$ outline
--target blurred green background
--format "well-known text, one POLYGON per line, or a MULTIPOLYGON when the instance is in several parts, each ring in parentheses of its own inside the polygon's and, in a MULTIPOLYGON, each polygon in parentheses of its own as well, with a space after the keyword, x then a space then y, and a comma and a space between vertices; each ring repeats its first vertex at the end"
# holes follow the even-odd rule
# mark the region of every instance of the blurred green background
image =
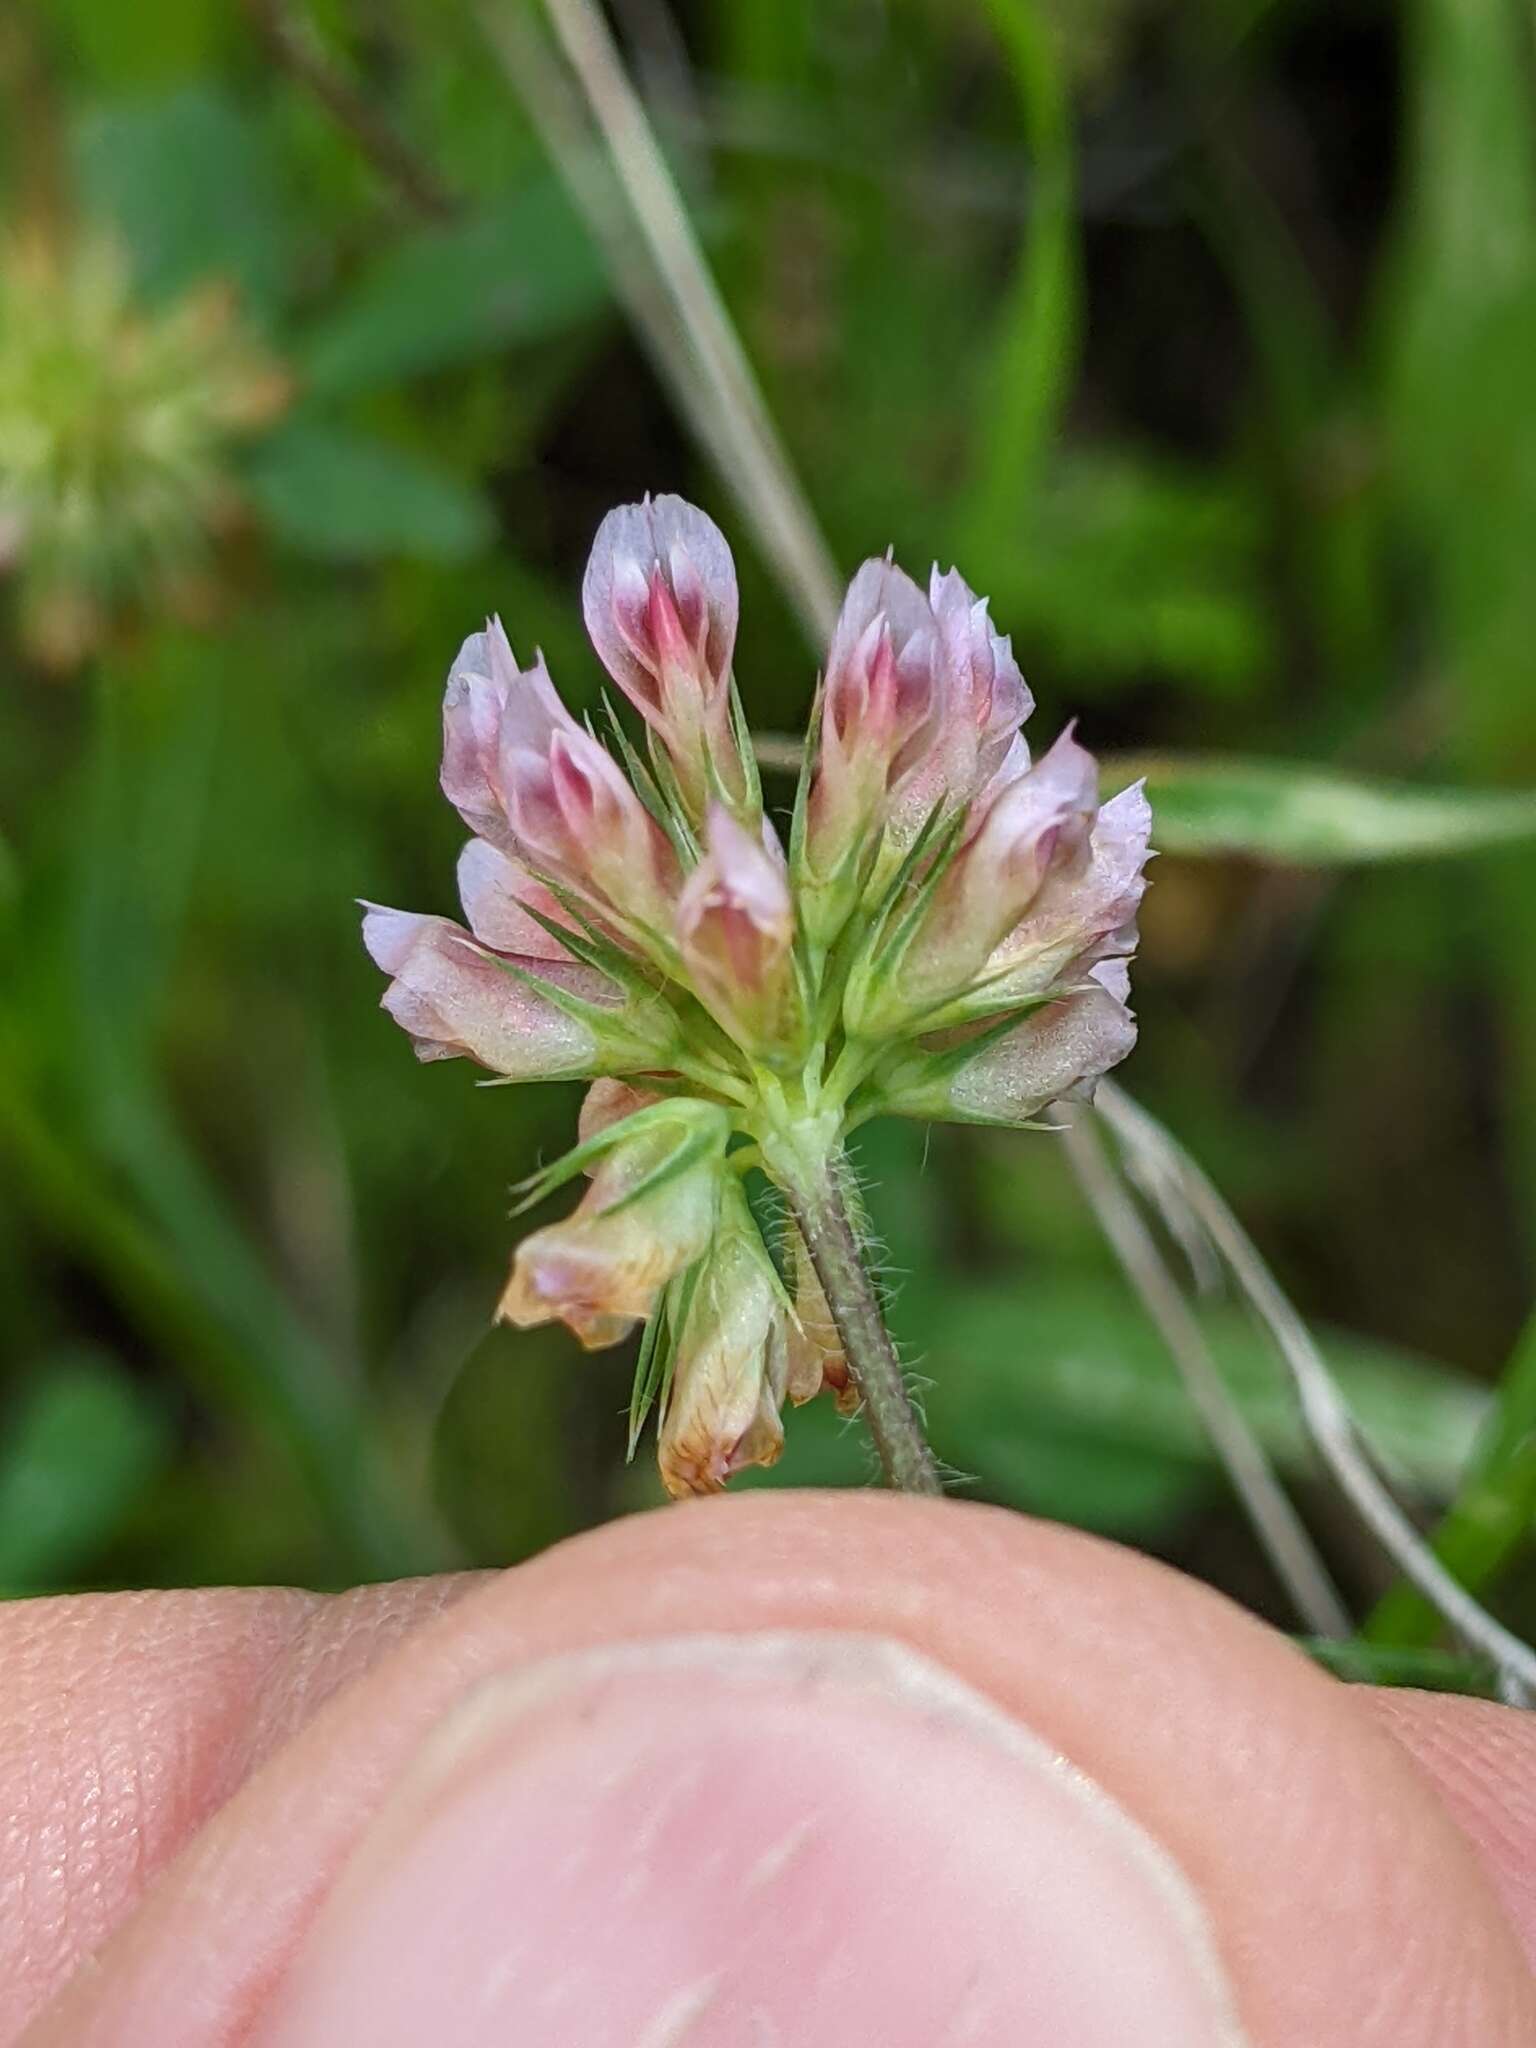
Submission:
MULTIPOLYGON (((0 269, 0 1071, 0 1588, 355 1578, 511 1559, 659 1493, 647 1464, 621 1461, 630 1358, 487 1325, 512 1244, 509 1186, 569 1139, 574 1090, 477 1090, 467 1067, 415 1068, 357 940, 355 896, 448 911, 460 826, 436 792, 439 689, 458 640, 494 607, 578 704, 597 697, 574 594, 600 513, 649 487, 696 496, 733 534, 744 589, 737 671, 754 720, 790 731, 808 709, 816 660, 734 500, 653 372, 528 114, 549 107, 491 51, 498 16, 538 35, 541 10, 495 0, 18 0, 0 25, 5 237, 0 269)), ((1510 0, 614 0, 612 18, 809 499, 844 570, 891 542, 912 569, 956 558, 1016 641, 1048 735, 1074 712, 1096 751, 1176 756, 1137 980, 1142 1042, 1123 1078, 1201 1158, 1275 1263, 1426 1522, 1473 1479, 1464 1566, 1510 1619, 1536 1622, 1523 1545, 1535 1496, 1536 1343, 1521 1349, 1536 1198, 1536 864, 1523 803, 1464 794, 1536 787, 1536 93, 1531 9, 1510 0), (1208 765, 1230 755, 1435 787, 1435 801, 1208 765)), ((1112 1265, 1052 1138, 872 1127, 861 1140, 905 1346, 927 1379, 932 1436, 975 1494, 1118 1534, 1291 1621, 1154 1334, 1112 1265)), ((1205 1311, 1222 1365, 1362 1612, 1389 1577, 1309 1462, 1281 1377, 1239 1305, 1205 1311)), ((858 1433, 805 1412, 773 1481, 868 1483, 858 1433)))

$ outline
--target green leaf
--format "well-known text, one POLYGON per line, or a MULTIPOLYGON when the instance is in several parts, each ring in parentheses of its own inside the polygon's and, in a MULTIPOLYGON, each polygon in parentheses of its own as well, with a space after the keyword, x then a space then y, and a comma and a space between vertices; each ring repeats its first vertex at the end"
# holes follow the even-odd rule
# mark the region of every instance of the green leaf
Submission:
POLYGON ((476 490, 389 443, 343 428, 296 418, 254 452, 247 469, 247 488, 277 536, 297 551, 318 559, 346 562, 405 556, 452 563, 488 547, 494 532, 494 517, 476 490))
POLYGON ((1250 695, 1274 662, 1273 629, 1266 611, 1260 563, 1261 515, 1250 486, 1223 471, 1207 472, 1130 449, 1105 445, 1064 449, 1043 475, 1025 533, 983 553, 972 572, 993 598, 993 610, 1038 661, 1044 651, 1071 674, 1073 693, 1080 701, 1124 685, 1124 678, 1150 668, 1175 678, 1191 696, 1232 701, 1250 695))
POLYGON ((165 1419, 143 1390, 113 1359, 83 1346, 46 1358, 36 1390, 7 1421, 0 1447, 0 1586, 11 1592, 37 1590, 59 1584, 89 1562, 164 1469, 170 1453, 170 1433, 165 1419))
POLYGON ((491 203, 482 214, 464 223, 419 233, 399 243, 367 271, 340 307, 310 331, 301 351, 300 368, 310 392, 335 397, 462 365, 513 342, 543 339, 590 317, 608 302, 606 277, 580 222, 553 178, 542 173, 491 203))
POLYGON ((126 79, 144 83, 163 82, 216 62, 220 46, 238 19, 222 0, 155 0, 153 5, 133 7, 102 6, 99 0, 52 0, 46 11, 61 55, 67 51, 71 65, 120 87, 126 79))
MULTIPOLYGON (((913 1281, 897 1308, 898 1328, 933 1385, 927 1398, 932 1439, 943 1457, 986 1478, 1007 1445, 1045 1431, 1148 1457, 1210 1464, 1215 1456, 1160 1339, 1131 1296, 1084 1275, 1050 1278, 1033 1274, 1016 1285, 991 1281, 953 1289, 913 1281)), ((1446 1497, 1455 1486, 1489 1405, 1485 1390, 1433 1363, 1340 1331, 1323 1335, 1325 1353, 1365 1431, 1428 1494, 1446 1497)), ((1266 1340, 1240 1308, 1218 1304, 1198 1311, 1217 1362, 1252 1427, 1277 1462, 1296 1473, 1312 1470, 1309 1439, 1266 1340)))
MULTIPOLYGON (((915 1374, 931 1443, 961 1491, 1127 1540, 1155 1540, 1222 1484, 1214 1453, 1159 1337, 1131 1297, 1082 1273, 1009 1285, 990 1281, 944 1286, 913 1279, 896 1304, 894 1322, 915 1374)), ((1439 1366, 1341 1332, 1325 1338, 1328 1357, 1371 1437, 1430 1493, 1449 1492, 1487 1407, 1484 1391, 1439 1366)), ((1228 1305, 1200 1311, 1211 1347, 1249 1422, 1281 1468, 1300 1476, 1312 1470, 1309 1441, 1265 1341, 1242 1312, 1228 1305)), ((786 1417, 789 1439, 783 1459, 770 1472, 743 1476, 738 1485, 864 1485, 870 1477, 861 1431, 849 1432, 825 1402, 786 1417)))
POLYGON ((263 132, 239 106, 217 91, 198 87, 142 99, 109 102, 85 118, 76 137, 77 173, 87 217, 115 225, 129 253, 140 290, 150 297, 170 296, 208 278, 232 278, 249 306, 270 314, 286 295, 294 244, 282 200, 276 162, 263 132))
POLYGON ((1188 856, 1238 855, 1305 866, 1395 860, 1467 853, 1536 836, 1536 792, 1434 788, 1352 777, 1306 764, 1224 757, 1108 757, 1102 766, 1106 791, 1144 774, 1154 813, 1154 844, 1163 851, 1188 856))
POLYGON ((719 1106, 687 1097, 651 1103, 613 1122, 519 1184, 523 1196, 512 1213, 522 1215, 614 1149, 658 1132, 677 1131, 677 1143, 604 1213, 616 1213, 653 1188, 716 1153, 723 1160, 732 1124, 728 1113, 719 1106))

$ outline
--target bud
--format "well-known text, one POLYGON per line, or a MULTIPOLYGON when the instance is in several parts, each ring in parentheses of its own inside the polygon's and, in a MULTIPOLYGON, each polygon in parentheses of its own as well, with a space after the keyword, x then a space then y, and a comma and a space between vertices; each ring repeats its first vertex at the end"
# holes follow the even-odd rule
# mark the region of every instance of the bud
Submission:
POLYGON ((833 1393, 840 1413, 853 1414, 859 1406, 859 1393, 853 1381, 844 1348, 819 1278, 800 1230, 791 1224, 788 1229, 786 1247, 793 1291, 793 1304, 788 1336, 787 1395, 798 1406, 816 1397, 825 1388, 833 1393))
POLYGON ((571 1014, 555 1000, 557 990, 595 1008, 618 1011, 619 991, 595 970, 545 959, 515 959, 489 952, 450 920, 364 905, 363 940, 375 963, 392 978, 381 1005, 413 1039, 418 1057, 424 1061, 466 1056, 510 1079, 540 1079, 589 1073, 601 1063, 598 1033, 581 1016, 571 1014), (524 967, 549 986, 548 995, 513 971, 524 967))
POLYGON ((695 990, 725 1029, 744 1045, 759 1044, 783 1036, 792 990, 791 953, 794 931, 794 909, 781 850, 766 820, 759 838, 747 832, 718 801, 709 808, 706 852, 685 883, 677 904, 676 925, 683 961, 695 990))
POLYGON ((731 726, 729 679, 737 625, 738 595, 731 551, 713 520, 678 497, 666 495, 610 511, 599 529, 583 581, 583 613, 591 641, 608 672, 645 719, 667 753, 692 816, 700 819, 716 783, 733 803, 745 799, 749 784, 731 726))
POLYGON ((674 1497, 720 1491, 733 1474, 750 1465, 772 1465, 782 1450, 783 1434, 779 1411, 786 1388, 788 1319, 782 1286, 737 1181, 727 1187, 715 1238, 698 1278, 677 1343, 673 1373, 659 1432, 659 1459, 663 1483, 674 1497))
POLYGON ((540 654, 526 672, 519 667, 499 619, 493 618, 484 631, 468 636, 453 664, 444 695, 441 787, 472 831, 503 851, 515 852, 502 774, 503 749, 516 747, 545 759, 556 732, 581 732, 560 700, 540 654))
POLYGON ((567 885, 623 930, 655 936, 670 928, 670 914, 681 880, 674 849, 614 759, 588 732, 574 727, 554 732, 544 756, 504 738, 500 767, 516 844, 532 865, 567 885))
POLYGON ((568 913, 548 889, 538 882, 520 863, 485 840, 473 839, 465 845, 458 864, 457 877, 461 903, 472 934, 481 944, 497 952, 523 955, 543 960, 569 958, 566 948, 529 912, 535 910, 555 923, 573 929, 568 913))
POLYGON ((849 981, 849 1028, 870 1037, 892 1032, 938 1012, 967 993, 1001 941, 1018 924, 1051 874, 1079 871, 1085 860, 1089 832, 1096 808, 1097 770, 1093 759, 1067 730, 1033 768, 997 793, 939 880, 920 923, 898 959, 885 962, 877 933, 864 969, 849 981))
POLYGON ((968 1039, 911 1060, 891 1081, 879 1105, 884 1111, 918 1118, 1000 1125, 1026 1124, 1055 1100, 1070 1095, 1090 1098, 1097 1079, 1127 1056, 1136 1041, 1136 1024, 1114 987, 1096 984, 1038 1008, 1002 1032, 984 1031, 974 1036, 976 1051, 967 1051, 968 1039))
POLYGON ((937 641, 937 690, 942 714, 934 720, 931 740, 904 779, 890 813, 890 836, 897 850, 904 852, 941 798, 960 808, 987 791, 989 784, 1015 781, 1029 766, 1029 753, 1018 731, 1033 709, 1033 700, 1012 653, 1011 640, 992 629, 987 601, 978 598, 955 569, 942 576, 935 564, 930 580, 929 603, 937 641))
POLYGON ((863 878, 864 855, 872 855, 884 822, 888 792, 922 756, 931 739, 935 710, 936 625, 926 600, 911 580, 887 558, 867 560, 851 582, 833 636, 819 702, 815 755, 806 803, 801 890, 813 939, 829 943, 856 900, 863 878))
POLYGON ((719 1206, 729 1120, 722 1109, 681 1099, 630 1138, 619 1134, 596 1163, 589 1188, 572 1217, 531 1234, 517 1249, 510 1279, 498 1307, 497 1318, 524 1328, 562 1319, 589 1350, 619 1342, 637 1321, 653 1313, 661 1288, 699 1259, 709 1245, 719 1206))

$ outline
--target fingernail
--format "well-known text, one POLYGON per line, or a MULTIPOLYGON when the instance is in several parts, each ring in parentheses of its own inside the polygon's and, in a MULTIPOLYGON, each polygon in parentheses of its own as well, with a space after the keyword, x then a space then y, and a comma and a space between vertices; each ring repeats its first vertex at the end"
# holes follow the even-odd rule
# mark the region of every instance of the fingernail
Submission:
POLYGON ((1240 2048, 1242 2037, 1202 1905, 1169 1854, 1093 1782, 942 1668, 884 1639, 812 1634, 678 1639, 578 1653, 485 1683, 445 1721, 353 1852, 255 2035, 258 2048, 421 2048, 874 2048, 1240 2048))

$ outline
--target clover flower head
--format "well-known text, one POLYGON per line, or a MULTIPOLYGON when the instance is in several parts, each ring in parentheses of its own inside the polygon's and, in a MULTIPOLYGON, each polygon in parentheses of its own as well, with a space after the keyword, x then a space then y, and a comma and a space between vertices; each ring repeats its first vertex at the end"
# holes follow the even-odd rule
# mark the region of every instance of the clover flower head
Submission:
POLYGON ((582 589, 586 624, 601 661, 644 723, 638 745, 611 712, 612 748, 566 710, 540 657, 521 667, 498 620, 467 640, 451 670, 444 705, 443 789, 473 834, 458 865, 465 924, 366 905, 364 940, 389 979, 383 1004, 429 1060, 465 1055, 506 1079, 588 1078, 578 1146, 529 1185, 529 1203, 585 1174, 588 1189, 571 1217, 536 1231, 519 1246, 498 1314, 518 1326, 562 1320, 591 1348, 643 1327, 630 1442, 655 1407, 662 1477, 673 1493, 714 1491, 744 1465, 772 1463, 782 1446, 780 1404, 828 1391, 846 1411, 860 1395, 813 1245, 792 1221, 775 1257, 747 1194, 755 1175, 779 1186, 792 1213, 854 1127, 875 1115, 1023 1126, 1059 1099, 1083 1096, 1135 1043, 1128 984, 1152 818, 1139 784, 1100 804, 1096 763, 1069 729, 1035 760, 1019 731, 1033 704, 1007 640, 957 572, 934 572, 926 594, 886 556, 856 573, 832 638, 785 844, 767 812, 732 672, 739 608, 730 550, 712 520, 678 498, 660 497, 613 511, 600 527, 582 589))
POLYGON ((65 669, 98 647, 123 612, 161 598, 185 609, 204 590, 216 537, 240 510, 232 459, 238 442, 271 423, 289 401, 290 381, 245 327, 230 289, 213 281, 162 307, 137 304, 122 249, 98 234, 56 243, 34 234, 0 246, 0 566, 16 576, 21 634, 39 658, 65 669))

